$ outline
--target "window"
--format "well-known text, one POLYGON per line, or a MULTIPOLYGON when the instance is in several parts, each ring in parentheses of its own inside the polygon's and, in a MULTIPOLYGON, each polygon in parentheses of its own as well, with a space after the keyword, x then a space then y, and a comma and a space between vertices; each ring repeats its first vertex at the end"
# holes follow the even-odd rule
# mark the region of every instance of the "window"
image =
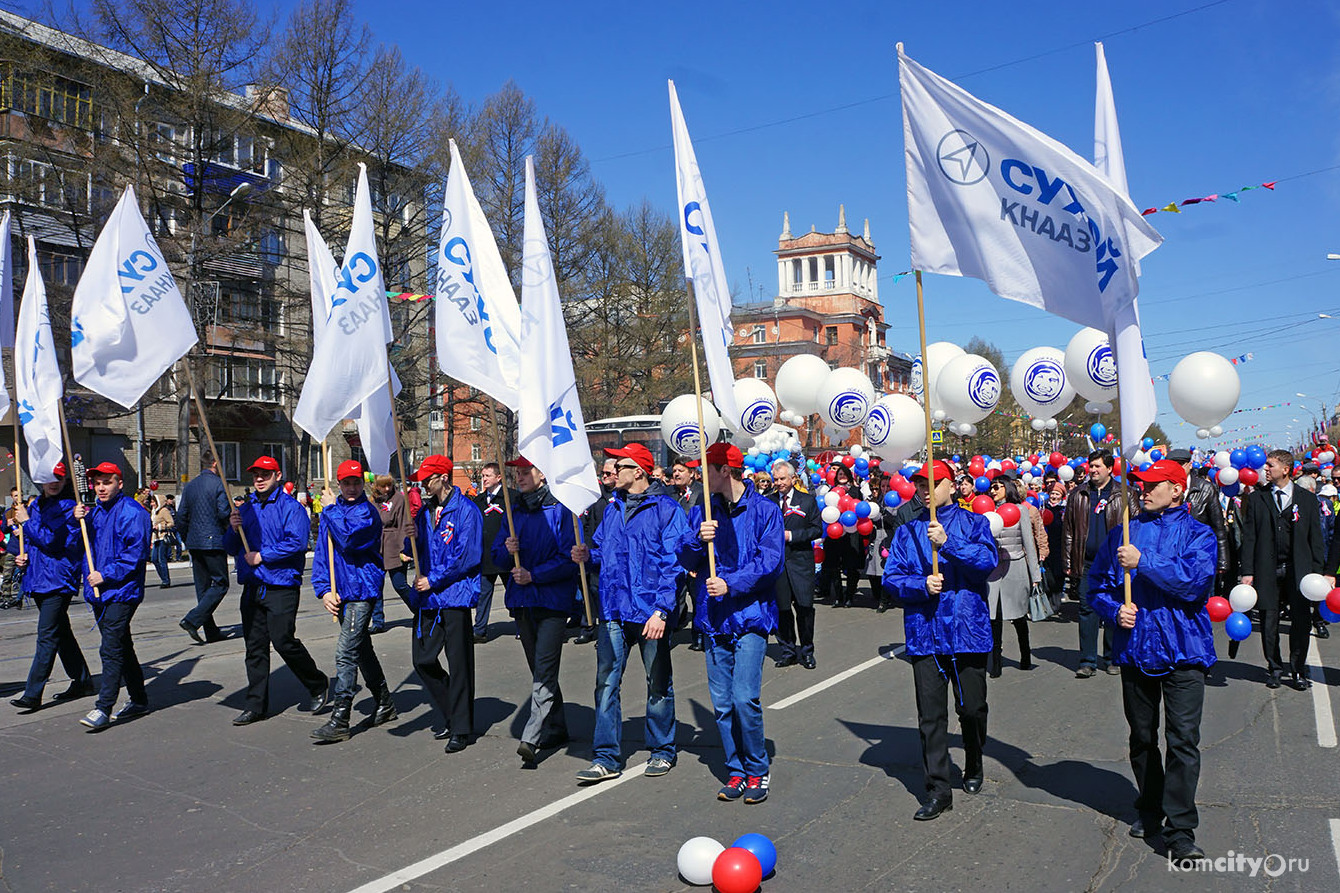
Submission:
POLYGON ((282 262, 287 253, 286 245, 283 233, 277 230, 267 229, 261 235, 258 241, 258 251, 263 261, 276 266, 282 262))
POLYGON ((13 164, 11 177, 15 191, 23 200, 42 206, 62 209, 87 211, 90 205, 91 179, 87 174, 59 169, 45 163, 20 158, 13 164))
POLYGON ((481 431, 482 421, 478 416, 472 416, 469 421, 469 430, 473 432, 481 431))
POLYGON ((225 479, 231 481, 241 481, 241 471, 239 457, 239 444, 235 442, 216 442, 219 452, 219 458, 225 479))
POLYGON ((161 161, 171 164, 175 163, 179 145, 179 137, 183 134, 174 125, 163 123, 157 123, 150 134, 156 157, 161 161))
POLYGON ((799 259, 791 261, 792 271, 792 281, 798 291, 803 281, 803 274, 802 263, 799 259))
POLYGON ((274 361, 260 358, 231 356, 216 356, 210 366, 207 393, 217 398, 265 402, 279 402, 279 374, 274 361))
POLYGON ((824 257, 824 280, 828 288, 831 287, 835 279, 835 273, 834 264, 835 260, 832 256, 824 257))
POLYGON ((752 341, 756 344, 762 344, 766 343, 766 330, 764 326, 756 326, 752 334, 752 341))
POLYGON ((282 443, 262 443, 260 455, 265 455, 275 458, 278 462, 281 470, 286 478, 288 475, 288 470, 286 460, 285 447, 282 443))
POLYGON ((177 444, 175 440, 154 440, 149 442, 149 456, 148 473, 151 479, 162 480, 177 480, 176 451, 177 444))
POLYGON ((83 268, 84 262, 80 256, 48 250, 39 250, 37 254, 39 268, 43 278, 47 285, 59 284, 69 286, 76 285, 83 268))
POLYGON ((85 129, 93 129, 93 107, 90 86, 46 73, 20 70, 11 63, 5 63, 0 69, 0 107, 85 129))
POLYGON ((826 339, 826 343, 831 346, 834 346, 838 344, 838 326, 827 326, 825 329, 826 339))
POLYGON ((322 452, 318 444, 314 444, 309 451, 309 479, 314 480, 324 480, 325 476, 322 452))
POLYGON ((768 376, 768 371, 767 362, 764 360, 759 360, 754 363, 753 371, 755 379, 766 379, 768 376))
POLYGON ((219 324, 257 327, 276 332, 280 326, 280 309, 278 303, 270 295, 233 287, 224 287, 220 294, 218 320, 219 324))
POLYGON ((481 444, 477 442, 471 444, 471 462, 480 462, 482 458, 481 444))
POLYGON ((877 393, 882 392, 883 386, 883 377, 879 363, 869 363, 869 376, 875 388, 877 393))

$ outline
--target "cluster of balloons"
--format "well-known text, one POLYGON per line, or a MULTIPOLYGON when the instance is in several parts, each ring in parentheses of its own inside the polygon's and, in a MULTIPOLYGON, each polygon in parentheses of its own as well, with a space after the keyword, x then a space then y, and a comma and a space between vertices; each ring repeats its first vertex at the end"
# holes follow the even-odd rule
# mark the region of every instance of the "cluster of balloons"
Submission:
POLYGON ((805 354, 790 358, 779 368, 776 380, 776 395, 784 409, 781 420, 797 425, 816 412, 822 418, 826 434, 832 443, 839 444, 848 440, 851 430, 862 426, 876 401, 875 389, 869 377, 859 369, 846 367, 830 370, 824 360, 817 356, 805 354))
POLYGON ((1244 448, 1238 448, 1231 451, 1221 450, 1215 453, 1206 463, 1211 480, 1218 484, 1224 494, 1231 497, 1238 495, 1242 486, 1256 485, 1260 479, 1260 471, 1266 463, 1267 454, 1263 447, 1255 444, 1244 448))
POLYGON ((777 864, 777 849, 770 839, 760 833, 748 833, 740 837, 728 848, 714 839, 703 836, 691 838, 682 845, 677 854, 677 867, 680 875, 688 884, 701 886, 711 884, 721 893, 755 893, 763 879, 773 874, 777 864))
POLYGON ((1257 599, 1256 589, 1248 584, 1239 584, 1231 590, 1227 599, 1220 596, 1213 596, 1208 599, 1206 609, 1212 622, 1224 622, 1226 634, 1235 641, 1242 641, 1249 637, 1253 626, 1246 613, 1256 605, 1257 599))
MULTIPOLYGON (((860 491, 836 485, 837 469, 831 465, 823 470, 815 460, 809 460, 807 464, 812 488, 820 504, 825 536, 832 540, 853 532, 867 537, 873 533, 875 522, 880 519, 883 509, 895 508, 915 492, 915 488, 903 475, 895 473, 890 478, 893 489, 884 496, 883 508, 879 503, 863 499, 860 491)), ((867 456, 862 447, 854 444, 849 453, 835 457, 833 462, 840 463, 849 469, 858 480, 880 470, 880 459, 867 456)), ((823 545, 815 545, 815 563, 823 562, 823 545)))

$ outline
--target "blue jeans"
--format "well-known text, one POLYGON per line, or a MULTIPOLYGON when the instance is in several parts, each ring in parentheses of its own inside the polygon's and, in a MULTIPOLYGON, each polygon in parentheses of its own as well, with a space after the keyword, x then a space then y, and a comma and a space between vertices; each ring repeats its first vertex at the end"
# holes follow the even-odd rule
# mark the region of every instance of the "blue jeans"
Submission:
MULTIPOLYGON (((413 612, 414 608, 411 603, 412 587, 407 581, 405 564, 397 568, 387 571, 387 576, 394 590, 406 606, 413 612)), ((385 624, 384 605, 384 599, 380 594, 375 600, 370 623, 370 627, 378 629, 383 628, 385 624)))
POLYGON ((168 565, 170 542, 164 537, 151 545, 151 560, 157 572, 163 586, 171 586, 168 565))
POLYGON ((68 608, 74 596, 73 592, 31 593, 39 611, 36 652, 27 678, 24 697, 40 700, 58 655, 67 674, 73 683, 86 685, 91 682, 90 670, 74 636, 68 616, 68 608))
POLYGON ((746 633, 738 637, 724 636, 706 636, 706 660, 708 683, 718 729, 721 737, 728 775, 736 776, 762 776, 768 774, 770 764, 766 748, 761 701, 761 679, 768 637, 755 633, 746 633))
POLYGON ((645 740, 652 757, 675 761, 675 718, 669 635, 653 641, 642 637, 643 624, 614 621, 597 621, 597 676, 595 693, 596 721, 593 739, 593 761, 613 770, 620 769, 623 764, 621 742, 622 721, 621 704, 621 684, 630 649, 635 642, 639 644, 647 680, 645 740))
MULTIPOLYGON (((1098 657, 1097 651, 1099 629, 1102 625, 1100 616, 1091 606, 1088 599, 1090 562, 1086 562, 1083 568, 1078 587, 1079 611, 1079 667, 1097 667, 1098 657)), ((1112 632, 1109 627, 1103 626, 1103 651, 1102 658, 1105 663, 1112 663, 1112 632)))
POLYGON ((373 608, 373 601, 351 601, 340 604, 340 633, 337 640, 335 656, 336 678, 333 701, 336 706, 347 706, 352 700, 357 682, 357 676, 360 669, 372 694, 380 699, 387 686, 385 675, 373 648, 371 639, 367 632, 373 608))

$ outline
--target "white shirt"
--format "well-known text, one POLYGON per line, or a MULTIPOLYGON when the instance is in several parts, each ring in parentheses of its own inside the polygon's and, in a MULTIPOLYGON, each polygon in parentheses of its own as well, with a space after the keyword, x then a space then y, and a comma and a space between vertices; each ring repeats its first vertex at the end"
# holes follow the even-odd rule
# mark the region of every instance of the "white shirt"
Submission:
POLYGON ((1273 488, 1272 498, 1277 509, 1281 508, 1280 495, 1281 493, 1283 496, 1282 508, 1286 508, 1292 505, 1293 501, 1293 493, 1294 485, 1292 481, 1288 481, 1284 485, 1273 488))

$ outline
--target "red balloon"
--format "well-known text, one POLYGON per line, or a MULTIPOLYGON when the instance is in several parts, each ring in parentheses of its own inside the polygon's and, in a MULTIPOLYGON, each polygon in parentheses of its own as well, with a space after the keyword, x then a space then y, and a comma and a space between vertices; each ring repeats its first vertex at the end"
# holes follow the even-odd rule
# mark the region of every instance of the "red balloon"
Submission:
POLYGON ((1058 468, 1066 462, 1066 460, 1063 454, 1059 452, 1054 452, 1049 455, 1048 464, 1054 468, 1058 468))
POLYGON ((916 493, 915 485, 909 482, 905 481, 896 487, 896 489, 902 499, 906 501, 912 499, 916 493))
POLYGON ((834 521, 827 526, 826 531, 828 537, 835 539, 844 535, 845 529, 840 521, 834 521))
POLYGON ((719 893, 755 893, 762 881, 762 867, 757 857, 750 851, 741 847, 731 847, 724 850, 715 860, 712 870, 712 884, 719 893))
POLYGON ((995 501, 988 495, 984 494, 980 494, 973 498, 970 504, 972 511, 979 514, 984 514, 996 509, 995 501))
POLYGON ((1231 614, 1233 610, 1229 601, 1223 597, 1217 596, 1213 596, 1208 599, 1206 608, 1210 618, 1214 623, 1223 622, 1231 614))
POLYGON ((1001 469, 1004 471, 1012 471, 1017 469, 1017 465, 1012 459, 1006 459, 1001 461, 1001 469))
POLYGON ((1254 469, 1245 467, 1239 470, 1239 483, 1246 485, 1256 485, 1259 480, 1259 473, 1254 469))
POLYGON ((1328 608, 1335 613, 1340 614, 1340 587, 1330 591, 1326 597, 1325 602, 1328 608))
POLYGON ((1053 522, 1054 518, 1052 511, 1048 508, 1044 508, 1041 513, 1041 517, 1044 525, 1049 525, 1053 522))
POLYGON ((849 455, 842 456, 842 464, 848 468, 852 468, 855 463, 855 458, 849 455))
POLYGON ((152 491, 157 491, 159 487, 158 481, 154 480, 149 483, 149 489, 152 491))
POLYGON ((821 564, 824 560, 825 553, 823 547, 814 547, 814 560, 816 564, 821 564))
POLYGON ((294 491, 294 482, 290 481, 285 483, 285 492, 291 495, 294 491))
POLYGON ((874 469, 878 469, 880 466, 880 460, 877 458, 873 458, 868 461, 869 468, 874 469))
POLYGON ((841 498, 847 496, 847 488, 844 486, 838 486, 832 490, 841 498))
POLYGON ((858 520, 856 527, 857 532, 863 536, 868 536, 872 534, 874 529, 874 523, 868 518, 858 520))
POLYGON ((1002 519, 1006 527, 1012 527, 1020 521, 1021 513, 1019 506, 1015 504, 1006 502, 999 505, 995 509, 1002 519))
POLYGON ((1123 475, 1124 464, 1122 459, 1119 457, 1114 457, 1112 469, 1114 475, 1119 477, 1123 475))

